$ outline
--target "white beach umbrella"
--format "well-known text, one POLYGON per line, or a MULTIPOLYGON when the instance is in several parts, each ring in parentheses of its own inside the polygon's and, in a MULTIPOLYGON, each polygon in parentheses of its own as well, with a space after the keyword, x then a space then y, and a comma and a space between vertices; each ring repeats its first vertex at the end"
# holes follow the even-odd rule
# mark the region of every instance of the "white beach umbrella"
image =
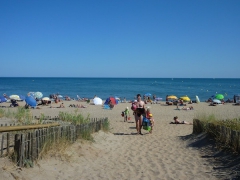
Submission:
POLYGON ((221 104, 221 101, 217 99, 214 99, 213 102, 219 104, 221 104))
POLYGON ((17 95, 12 95, 8 97, 11 99, 17 100, 21 100, 21 98, 17 95))
POLYGON ((102 105, 103 102, 101 98, 97 97, 96 96, 93 100, 93 103, 96 105, 102 105))
POLYGON ((42 100, 49 101, 51 99, 48 97, 43 97, 42 100))

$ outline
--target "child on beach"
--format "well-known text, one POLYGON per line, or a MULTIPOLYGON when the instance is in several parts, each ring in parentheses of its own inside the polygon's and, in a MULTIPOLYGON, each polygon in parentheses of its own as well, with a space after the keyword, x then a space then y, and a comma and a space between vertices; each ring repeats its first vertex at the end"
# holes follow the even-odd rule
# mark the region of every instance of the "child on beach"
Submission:
POLYGON ((127 106, 126 109, 124 111, 124 122, 127 122, 128 118, 130 118, 129 108, 127 106))
POLYGON ((150 129, 149 133, 152 133, 154 124, 154 121, 152 113, 150 112, 150 108, 148 107, 146 111, 146 118, 150 120, 151 131, 150 129))

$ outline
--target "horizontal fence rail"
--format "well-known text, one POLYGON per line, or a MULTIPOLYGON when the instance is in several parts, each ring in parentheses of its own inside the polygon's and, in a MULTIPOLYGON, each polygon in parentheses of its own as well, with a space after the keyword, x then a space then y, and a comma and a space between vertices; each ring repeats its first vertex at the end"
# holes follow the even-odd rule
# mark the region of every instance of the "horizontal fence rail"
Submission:
MULTIPOLYGON (((43 125, 37 129, 35 128, 31 130, 21 130, 17 129, 12 132, 7 132, 1 133, 1 139, 0 157, 4 157, 13 153, 14 155, 13 159, 17 165, 21 167, 26 166, 32 166, 34 161, 38 159, 43 148, 46 143, 51 144, 55 143, 63 139, 71 143, 75 142, 78 138, 82 137, 83 138, 88 135, 92 133, 97 132, 102 129, 103 125, 108 122, 108 118, 92 118, 88 123, 82 124, 77 125, 71 124, 60 125, 56 123, 47 124, 43 125), (56 124, 52 127, 51 124, 56 124)), ((1 128, 16 128, 21 126, 9 126, 1 128)), ((33 126, 35 125, 30 125, 33 126)))

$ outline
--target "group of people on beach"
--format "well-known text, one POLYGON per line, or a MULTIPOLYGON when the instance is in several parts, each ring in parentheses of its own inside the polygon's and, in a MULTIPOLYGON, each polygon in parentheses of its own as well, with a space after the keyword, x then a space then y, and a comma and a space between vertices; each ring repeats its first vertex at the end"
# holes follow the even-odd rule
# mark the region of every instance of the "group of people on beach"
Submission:
MULTIPOLYGON (((151 129, 150 129, 149 133, 152 133, 153 131, 155 121, 154 120, 153 115, 151 112, 150 107, 145 107, 145 102, 141 99, 141 95, 139 94, 137 94, 137 100, 135 100, 132 104, 132 105, 131 109, 133 110, 133 114, 135 119, 137 134, 143 135, 141 131, 142 129, 143 118, 147 118, 150 122, 151 129)), ((122 113, 122 115, 124 118, 124 122, 127 122, 130 118, 130 114, 128 106, 122 113)), ((173 119, 174 121, 170 123, 173 124, 188 124, 190 125, 193 124, 186 121, 180 121, 176 115, 173 119)), ((192 105, 190 108, 186 109, 187 110, 191 110, 193 109, 192 105)))
MULTIPOLYGON (((145 110, 145 104, 143 100, 141 99, 141 95, 139 94, 137 94, 137 100, 135 100, 133 101, 131 109, 133 110, 133 114, 135 119, 136 125, 137 134, 143 135, 141 131, 142 129, 142 125, 143 117, 147 118, 150 122, 151 130, 150 129, 149 133, 152 133, 154 124, 154 121, 153 116, 150 111, 150 109, 148 106, 145 110)), ((124 121, 125 123, 128 119, 129 121, 130 115, 129 108, 127 107, 122 113, 122 114, 124 117, 124 121)))

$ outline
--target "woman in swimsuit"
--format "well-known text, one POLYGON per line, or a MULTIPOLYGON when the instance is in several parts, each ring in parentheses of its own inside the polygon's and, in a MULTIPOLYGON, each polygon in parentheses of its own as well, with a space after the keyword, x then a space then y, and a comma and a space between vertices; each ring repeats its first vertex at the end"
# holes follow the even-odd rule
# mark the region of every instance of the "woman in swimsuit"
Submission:
POLYGON ((135 114, 134 113, 135 118, 137 133, 142 135, 141 131, 142 125, 142 114, 146 113, 145 112, 144 102, 141 100, 141 95, 139 94, 137 94, 137 102, 136 104, 137 108, 135 114))

